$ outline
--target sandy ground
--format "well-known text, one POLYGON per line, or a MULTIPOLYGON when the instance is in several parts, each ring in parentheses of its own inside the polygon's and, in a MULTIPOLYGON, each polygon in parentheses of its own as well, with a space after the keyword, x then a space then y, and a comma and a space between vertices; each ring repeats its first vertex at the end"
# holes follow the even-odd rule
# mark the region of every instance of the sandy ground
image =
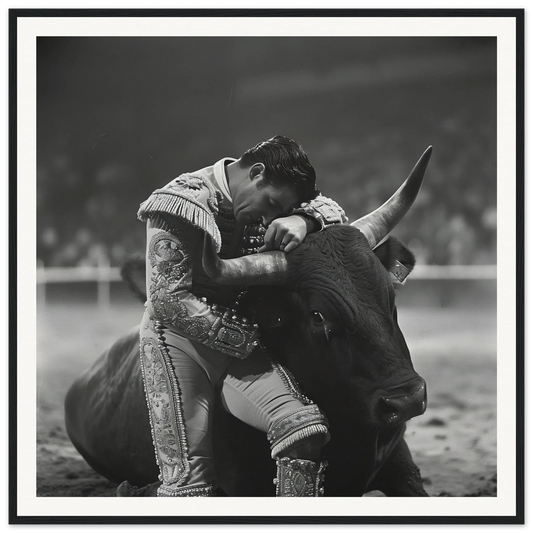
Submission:
MULTIPOLYGON (((429 405, 427 412, 409 423, 406 436, 416 462, 420 467, 427 492, 432 496, 497 496, 496 463, 496 343, 494 310, 419 308, 400 309, 400 323, 410 347, 415 367, 428 383, 429 405)), ((116 485, 101 477, 88 466, 72 446, 65 432, 63 418, 63 397, 74 378, 123 332, 136 323, 142 310, 134 304, 113 306, 107 313, 97 313, 94 305, 83 304, 77 305, 51 304, 39 314, 38 335, 37 444, 37 496, 115 496, 116 485)), ((369 496, 381 496, 379 492, 369 496)))

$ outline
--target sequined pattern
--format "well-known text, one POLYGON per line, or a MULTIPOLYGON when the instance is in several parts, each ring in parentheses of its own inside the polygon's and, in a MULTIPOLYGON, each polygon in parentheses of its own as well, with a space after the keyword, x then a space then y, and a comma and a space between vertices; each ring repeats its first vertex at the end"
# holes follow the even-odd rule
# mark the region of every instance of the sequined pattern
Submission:
POLYGON ((157 319, 165 323, 179 328, 192 337, 201 340, 207 337, 212 326, 209 320, 204 317, 190 317, 186 307, 180 300, 179 295, 182 290, 181 281, 191 268, 191 256, 187 251, 188 247, 186 237, 181 233, 174 234, 164 231, 160 231, 154 235, 149 244, 148 257, 152 271, 150 294, 151 302, 154 315, 157 319))
POLYGON ((309 405, 313 403, 301 390, 295 379, 289 371, 283 366, 276 362, 272 359, 270 359, 271 364, 278 374, 282 380, 286 387, 296 399, 300 400, 304 405, 309 405))
POLYGON ((187 308, 180 298, 187 289, 190 282, 183 279, 189 274, 192 268, 191 254, 187 251, 192 248, 183 232, 170 233, 162 230, 153 236, 149 244, 148 257, 151 268, 150 300, 153 316, 162 323, 174 327, 187 336, 224 353, 243 359, 250 354, 257 344, 258 326, 254 323, 222 306, 210 305, 205 298, 196 300, 210 311, 202 316, 190 316, 187 308))
POLYGON ((216 336, 213 341, 213 347, 224 353, 227 353, 239 358, 244 358, 249 355, 258 344, 259 333, 257 324, 245 318, 235 314, 222 306, 212 305, 211 308, 214 314, 220 317, 220 328, 216 336))
POLYGON ((182 277, 190 267, 190 255, 185 251, 187 240, 183 232, 175 230, 173 233, 166 231, 162 231, 153 236, 149 244, 148 255, 151 267, 164 268, 170 266, 169 264, 179 267, 179 271, 182 277))
POLYGON ((217 487, 215 485, 202 483, 174 488, 170 488, 163 485, 158 488, 157 493, 158 497, 201 497, 216 496, 216 491, 217 487))
POLYGON ((344 211, 335 201, 320 194, 314 199, 309 202, 304 202, 292 212, 295 214, 302 213, 310 216, 319 222, 322 229, 330 225, 344 223, 348 221, 344 211))
POLYGON ((324 484, 324 472, 327 465, 325 461, 317 464, 311 461, 298 459, 292 459, 285 457, 277 461, 277 477, 274 482, 276 486, 276 496, 281 497, 319 497, 324 495, 323 482, 324 484))
MULTIPOLYGON (((147 200, 140 205, 137 216, 140 220, 145 221, 150 218, 170 216, 177 221, 184 221, 196 228, 208 233, 212 238, 216 246, 216 250, 220 252, 221 238, 220 232, 215 220, 219 208, 219 204, 222 200, 222 193, 217 189, 206 179, 188 174, 184 174, 175 179, 166 186, 153 192, 147 200)), ((166 224, 172 226, 171 220, 167 218, 166 224)))
POLYGON ((196 176, 189 174, 182 174, 169 183, 166 188, 170 190, 176 190, 181 191, 187 189, 191 197, 195 199, 199 198, 203 190, 206 186, 206 180, 196 176))
POLYGON ((246 226, 241 244, 240 253, 242 255, 247 255, 258 252, 260 247, 264 244, 264 236, 266 232, 266 228, 260 224, 255 224, 246 226))
POLYGON ((189 465, 187 459, 187 444, 179 384, 171 367, 171 363, 163 341, 158 332, 153 332, 157 338, 145 337, 141 338, 140 351, 141 367, 148 408, 153 441, 156 452, 156 460, 160 469, 160 479, 166 484, 181 484, 186 478, 189 471, 189 465))
POLYGON ((314 435, 323 435, 323 445, 329 440, 328 422, 325 416, 316 405, 307 405, 296 410, 288 415, 277 420, 273 423, 267 435, 268 440, 271 446, 271 454, 274 459, 279 456, 298 441, 302 441, 314 435))

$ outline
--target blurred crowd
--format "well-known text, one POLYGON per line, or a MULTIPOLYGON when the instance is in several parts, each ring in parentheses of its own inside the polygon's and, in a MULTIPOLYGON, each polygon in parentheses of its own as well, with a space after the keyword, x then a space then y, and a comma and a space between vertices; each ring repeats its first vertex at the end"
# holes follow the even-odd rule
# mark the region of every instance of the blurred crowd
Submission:
MULTIPOLYGON (((136 220, 137 207, 151 192, 179 174, 204 167, 225 156, 239 157, 251 145, 279 133, 301 141, 316 169, 318 184, 323 193, 339 202, 352 221, 379 206, 397 189, 428 145, 435 147, 423 188, 412 210, 393 233, 414 251, 421 264, 496 264, 496 39, 443 38, 405 39, 75 39, 39 38, 38 53, 37 257, 45 266, 120 265, 125 258, 145 249, 144 225, 136 220)), ((500 176, 502 183, 515 177, 500 176)))
MULTIPOLYGON (((144 225, 136 219, 137 207, 149 193, 146 176, 140 175, 139 169, 125 163, 108 164, 94 170, 91 175, 76 168, 68 153, 56 156, 39 169, 39 214, 37 256, 47 266, 80 266, 110 264, 117 267, 130 255, 143 251, 145 244, 144 225)), ((419 264, 494 264, 496 260, 496 235, 497 215, 494 183, 487 182, 496 155, 472 158, 471 151, 482 150, 483 139, 478 139, 479 147, 471 139, 469 152, 458 150, 453 161, 440 156, 437 146, 427 171, 423 187, 412 209, 393 233, 413 250, 419 264), (473 167, 476 160, 486 162, 487 169, 473 167)), ((403 181, 421 153, 405 155, 399 139, 395 148, 390 150, 385 161, 379 155, 382 143, 372 148, 370 139, 355 151, 338 139, 323 144, 323 149, 313 156, 321 163, 318 178, 321 191, 341 204, 352 221, 377 207, 386 200, 403 181)), ((163 185, 167 178, 153 179, 153 189, 163 185)), ((452 123, 445 127, 461 130, 462 125, 452 123)))

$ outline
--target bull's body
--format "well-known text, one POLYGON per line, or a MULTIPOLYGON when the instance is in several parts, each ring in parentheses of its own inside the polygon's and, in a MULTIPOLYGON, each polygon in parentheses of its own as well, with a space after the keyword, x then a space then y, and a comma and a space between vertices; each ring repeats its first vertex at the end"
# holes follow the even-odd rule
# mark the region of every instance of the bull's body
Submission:
MULTIPOLYGON (((323 450, 329 465, 326 471, 325 496, 359 496, 370 490, 380 490, 390 496, 427 496, 403 436, 406 420, 424 412, 426 402, 424 381, 414 372, 407 347, 397 323, 393 288, 387 271, 403 248, 395 242, 374 253, 357 229, 347 226, 338 226, 310 236, 295 251, 288 255, 290 284, 282 288, 254 289, 243 304, 259 323, 263 341, 272 355, 292 372, 304 392, 324 410, 330 422, 331 440, 323 450)), ((118 483, 126 479, 139 487, 155 482, 158 474, 152 442, 139 360, 138 330, 134 330, 117 342, 87 371, 72 386, 66 398, 66 424, 71 440, 89 464, 107 478, 118 483)), ((268 496, 274 494, 275 467, 265 435, 245 425, 220 409, 215 414, 213 437, 219 484, 228 495, 268 496)))

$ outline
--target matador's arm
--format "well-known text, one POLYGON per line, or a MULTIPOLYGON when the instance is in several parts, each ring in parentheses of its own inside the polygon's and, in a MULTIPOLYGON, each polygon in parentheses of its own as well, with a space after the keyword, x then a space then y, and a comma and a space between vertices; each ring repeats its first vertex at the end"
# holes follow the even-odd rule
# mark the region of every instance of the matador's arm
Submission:
POLYGON ((229 355, 240 358, 244 358, 249 355, 256 345, 259 334, 257 325, 251 321, 220 305, 209 304, 206 298, 198 298, 191 292, 193 260, 197 247, 202 246, 203 238, 202 232, 185 222, 174 221, 170 229, 167 224, 159 223, 159 217, 155 216, 148 221, 148 247, 147 252, 148 288, 148 309, 154 319, 175 330, 181 335, 229 355))

